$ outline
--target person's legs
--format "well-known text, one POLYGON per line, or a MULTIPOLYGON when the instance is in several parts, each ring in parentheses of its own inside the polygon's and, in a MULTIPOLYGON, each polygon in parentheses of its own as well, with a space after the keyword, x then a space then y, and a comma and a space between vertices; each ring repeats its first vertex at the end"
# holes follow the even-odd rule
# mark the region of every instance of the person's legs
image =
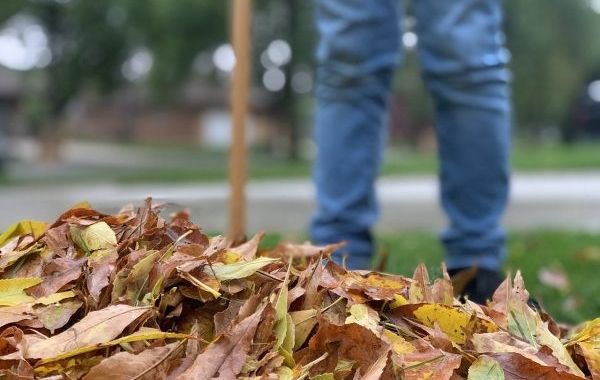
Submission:
POLYGON ((511 116, 509 94, 509 73, 506 66, 509 56, 503 45, 501 0, 417 0, 413 2, 419 40, 419 56, 427 85, 435 99, 440 160, 441 192, 442 204, 451 224, 441 237, 446 249, 446 260, 449 269, 473 266, 498 271, 503 263, 505 234, 500 223, 507 204, 510 171, 509 161, 511 116))
POLYGON ((348 253, 348 268, 365 269, 369 267, 374 246, 370 230, 378 215, 374 184, 379 169, 385 129, 387 100, 394 69, 399 59, 398 0, 378 0, 374 1, 350 0, 316 0, 316 17, 320 38, 317 53, 316 107, 315 136, 317 151, 314 173, 317 195, 317 208, 311 224, 311 237, 315 243, 321 244, 343 241, 348 243, 344 251, 337 254, 348 253))

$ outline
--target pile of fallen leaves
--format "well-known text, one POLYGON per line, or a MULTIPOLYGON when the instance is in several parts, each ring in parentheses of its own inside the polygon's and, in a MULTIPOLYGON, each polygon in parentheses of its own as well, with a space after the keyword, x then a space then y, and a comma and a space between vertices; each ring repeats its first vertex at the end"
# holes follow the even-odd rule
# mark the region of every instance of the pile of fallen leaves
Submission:
POLYGON ((520 274, 502 285, 487 305, 456 301, 448 275, 431 282, 424 267, 418 267, 413 278, 370 272, 350 272, 327 259, 339 247, 283 244, 271 250, 259 251, 260 234, 241 245, 232 246, 224 237, 207 237, 182 211, 165 220, 149 200, 140 208, 127 207, 115 215, 105 215, 83 204, 70 209, 51 225, 30 221, 19 222, 0 235, 0 378, 5 379, 237 379, 520 379, 600 379, 600 318, 570 331, 554 322, 546 313, 528 306, 529 297, 520 274))

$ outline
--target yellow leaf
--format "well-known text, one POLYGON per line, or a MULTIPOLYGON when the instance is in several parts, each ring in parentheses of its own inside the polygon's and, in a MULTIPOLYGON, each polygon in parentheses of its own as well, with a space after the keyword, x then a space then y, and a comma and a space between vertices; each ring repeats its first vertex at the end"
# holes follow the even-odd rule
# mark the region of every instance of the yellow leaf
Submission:
POLYGON ((34 239, 39 238, 45 231, 47 227, 47 223, 38 221, 30 220, 22 220, 12 225, 3 232, 0 236, 0 248, 10 240, 18 236, 29 235, 33 235, 34 239))
POLYGON ((259 270, 269 264, 278 261, 278 259, 264 257, 260 257, 251 261, 245 262, 238 262, 231 264, 214 264, 210 267, 208 266, 204 268, 205 273, 214 275, 219 281, 224 281, 245 278, 254 274, 259 270))
POLYGON ((467 380, 504 380, 505 378, 503 369, 497 361, 490 357, 485 356, 481 356, 469 367, 467 380))
POLYGON ((73 209, 82 209, 80 208, 86 209, 90 209, 92 208, 91 204, 87 201, 82 201, 75 204, 70 208, 73 209))
POLYGON ((36 299, 33 303, 38 304, 50 305, 61 301, 62 300, 69 298, 75 297, 75 293, 72 291, 64 291, 66 292, 61 292, 52 294, 48 296, 36 299))
POLYGON ((13 306, 34 301, 34 298, 26 294, 24 290, 42 282, 42 279, 38 278, 16 278, 12 279, 0 279, 0 306, 13 306))
POLYGON ((405 297, 400 294, 396 294, 395 296, 394 294, 394 299, 389 305, 391 309, 393 309, 409 304, 409 302, 405 297))
POLYGON ((223 254, 222 259, 223 264, 231 264, 239 262, 241 260, 241 256, 237 253, 233 251, 229 250, 230 251, 227 251, 223 254))
POLYGON ((591 373, 593 379, 600 378, 600 318, 597 318, 584 324, 569 340, 567 344, 570 345, 577 344, 581 350, 591 373))
POLYGON ((180 271, 179 274, 180 276, 190 282, 190 283, 203 290, 210 293, 215 299, 221 297, 221 293, 199 280, 195 277, 187 272, 183 271, 180 271))
POLYGON ((105 249, 113 247, 117 245, 117 241, 116 236, 114 232, 107 223, 103 222, 98 222, 87 227, 82 230, 82 237, 87 247, 91 251, 95 251, 101 249, 105 249))
POLYGON ((398 354, 406 354, 414 352, 415 350, 414 346, 407 341, 403 338, 396 334, 388 330, 384 330, 383 334, 384 340, 391 344, 393 350, 398 354))
POLYGON ((381 332, 381 328, 379 325, 379 318, 378 313, 370 308, 363 304, 355 304, 350 307, 350 315, 346 319, 345 324, 355 323, 367 328, 373 332, 377 335, 381 332))
POLYGON ((569 339, 569 344, 573 344, 577 342, 596 342, 600 344, 600 317, 595 319, 587 322, 572 335, 569 339))
POLYGON ((436 323, 442 331, 453 341, 461 344, 465 342, 465 334, 463 329, 466 328, 471 318, 470 314, 464 312, 449 306, 440 304, 424 304, 414 311, 414 316, 422 323, 431 327, 436 323))

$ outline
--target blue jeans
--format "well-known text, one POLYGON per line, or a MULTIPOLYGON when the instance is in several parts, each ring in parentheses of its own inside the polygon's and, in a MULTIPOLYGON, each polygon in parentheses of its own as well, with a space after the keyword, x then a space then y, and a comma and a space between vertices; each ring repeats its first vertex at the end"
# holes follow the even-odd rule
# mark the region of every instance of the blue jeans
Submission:
MULTIPOLYGON (((425 82, 434 100, 440 163, 441 201, 449 220, 449 226, 441 235, 446 254, 446 263, 450 269, 475 265, 488 269, 499 269, 503 263, 505 234, 499 222, 506 207, 509 190, 509 161, 511 118, 508 61, 508 54, 503 45, 501 0, 412 0, 412 9, 417 22, 418 47, 417 51, 425 82)), ((329 243, 345 240, 349 267, 366 269, 370 266, 374 245, 371 229, 378 217, 378 208, 374 188, 384 148, 387 116, 386 111, 393 73, 401 58, 399 39, 400 10, 398 0, 316 0, 316 16, 320 39, 317 51, 316 117, 315 136, 318 147, 314 175, 317 191, 317 208, 311 224, 312 239, 317 243, 329 243)))

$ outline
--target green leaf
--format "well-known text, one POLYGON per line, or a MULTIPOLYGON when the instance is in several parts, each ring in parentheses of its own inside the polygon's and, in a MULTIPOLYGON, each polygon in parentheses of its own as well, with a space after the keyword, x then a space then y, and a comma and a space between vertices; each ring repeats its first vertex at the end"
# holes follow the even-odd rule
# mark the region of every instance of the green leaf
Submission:
POLYGON ((379 323, 379 316, 377 312, 371 309, 367 306, 363 304, 355 304, 350 307, 350 315, 346 319, 345 324, 355 323, 367 328, 372 331, 376 334, 380 334, 381 330, 379 323))
MULTIPOLYGON (((287 333, 288 323, 288 286, 291 267, 291 262, 288 268, 285 279, 279 292, 275 304, 276 318, 276 322, 274 327, 275 331, 276 341, 275 348, 279 348, 283 343, 286 337, 287 333)), ((290 316, 289 320, 292 321, 290 316)))
POLYGON ((498 362, 492 358, 485 356, 481 356, 469 367, 467 380, 505 380, 504 372, 502 368, 498 362))
POLYGON ((294 367, 295 363, 292 355, 295 342, 295 326, 293 321, 290 315, 286 313, 286 319, 285 317, 286 325, 286 331, 284 339, 279 350, 283 350, 284 354, 283 355, 285 359, 285 364, 290 367, 294 367))
POLYGON ((333 373, 325 373, 310 377, 310 380, 334 380, 335 378, 333 373))
POLYGON ((117 241, 115 233, 106 222, 98 222, 86 227, 82 227, 78 225, 70 225, 70 234, 73 241, 88 255, 92 252, 98 250, 111 248, 117 246, 117 241))
POLYGON ((127 278, 127 289, 126 294, 128 299, 136 302, 141 300, 145 294, 144 291, 148 282, 149 276, 151 271, 154 266, 159 254, 159 251, 154 251, 135 264, 132 269, 127 278))
POLYGON ((278 378, 280 380, 292 380, 293 378, 293 370, 288 367, 284 366, 283 366, 279 368, 277 372, 278 378))
POLYGON ((34 301, 34 298, 26 294, 24 290, 33 286, 37 285, 42 282, 42 278, 16 278, 12 279, 0 279, 0 306, 13 306, 34 301))
POLYGON ((8 241, 18 236, 31 235, 36 239, 40 237, 45 231, 47 227, 47 223, 39 221, 29 220, 22 220, 12 225, 3 232, 0 236, 0 247, 4 246, 8 241))
POLYGON ((265 257, 261 257, 247 262, 239 262, 231 264, 214 264, 209 267, 205 267, 205 272, 208 274, 213 274, 218 280, 223 281, 245 278, 254 274, 259 270, 268 265, 279 260, 277 259, 265 257))

